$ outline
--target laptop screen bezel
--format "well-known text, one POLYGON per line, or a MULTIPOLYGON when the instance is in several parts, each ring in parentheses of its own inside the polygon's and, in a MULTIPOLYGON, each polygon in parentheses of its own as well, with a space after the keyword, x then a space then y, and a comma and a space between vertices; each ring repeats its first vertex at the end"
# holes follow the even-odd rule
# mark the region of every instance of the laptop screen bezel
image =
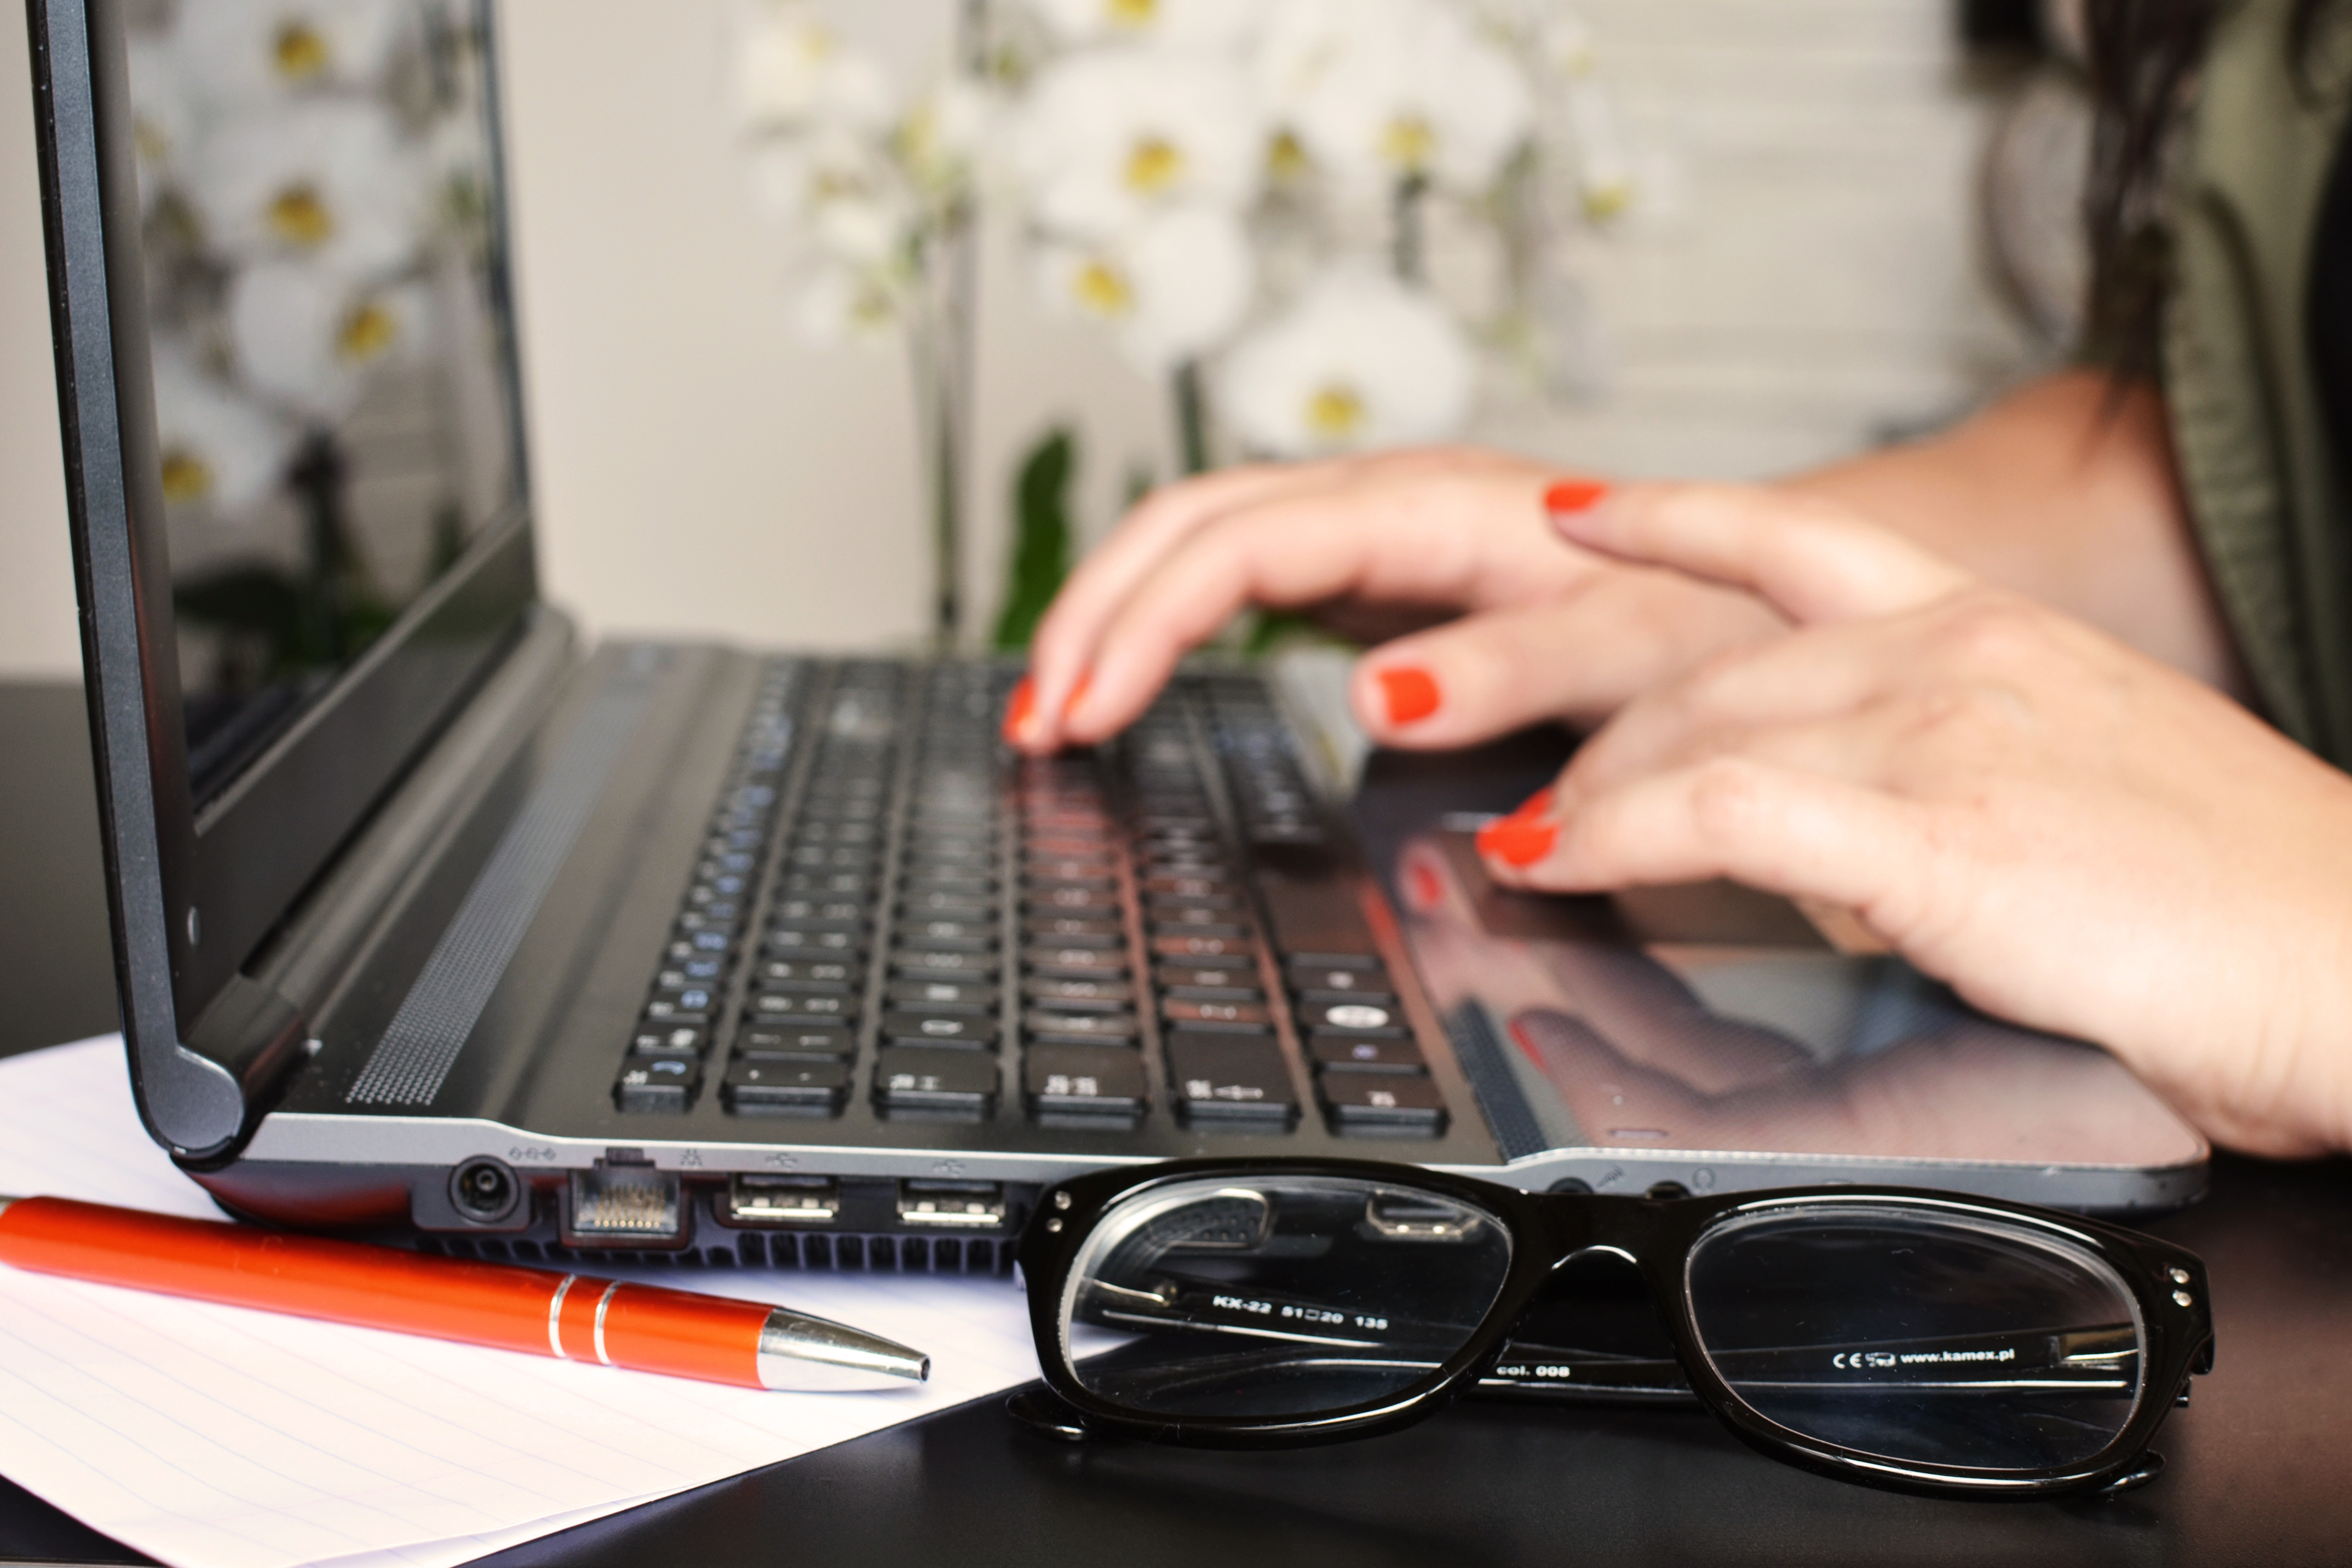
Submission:
POLYGON ((453 566, 215 797, 199 804, 191 793, 152 385, 122 9, 119 0, 34 0, 31 11, 44 210, 84 657, 113 892, 126 1029, 184 1038, 376 805, 495 666, 538 599, 505 226, 494 33, 488 4, 478 8, 493 66, 486 73, 493 182, 491 280, 514 437, 512 500, 453 566), (169 970, 168 997, 152 984, 158 960, 169 970))

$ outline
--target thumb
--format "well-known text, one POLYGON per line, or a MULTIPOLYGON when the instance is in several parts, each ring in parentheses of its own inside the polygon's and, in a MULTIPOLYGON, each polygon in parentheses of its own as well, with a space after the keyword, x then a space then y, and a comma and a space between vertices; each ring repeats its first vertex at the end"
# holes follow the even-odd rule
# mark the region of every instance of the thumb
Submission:
POLYGON ((1801 624, 1895 615, 1947 595, 1973 581, 1964 570, 1826 497, 1761 486, 1706 484, 1647 484, 1622 487, 1596 506, 1553 511, 1553 527, 1570 542, 1621 559, 1662 566, 1758 595, 1801 624))

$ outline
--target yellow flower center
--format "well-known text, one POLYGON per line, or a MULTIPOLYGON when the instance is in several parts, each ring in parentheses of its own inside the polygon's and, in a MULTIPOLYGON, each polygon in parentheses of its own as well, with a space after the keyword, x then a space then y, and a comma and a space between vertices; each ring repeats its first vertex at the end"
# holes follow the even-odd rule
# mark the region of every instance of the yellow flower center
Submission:
POLYGON ((1106 0, 1106 9, 1108 18, 1114 25, 1139 29, 1150 26, 1157 18, 1159 8, 1158 0, 1106 0))
POLYGON ((1362 398, 1353 388, 1342 383, 1331 383, 1318 390, 1307 402, 1307 421, 1309 429, 1325 441, 1343 442, 1352 438, 1363 426, 1368 412, 1362 398))
POLYGON ((394 344, 399 335, 398 322, 391 311, 373 300, 356 307, 344 320, 336 336, 336 349, 341 358, 354 363, 364 363, 382 355, 394 344))
POLYGON ((1435 132, 1425 118, 1407 112, 1391 121, 1382 132, 1380 146, 1381 154, 1399 170, 1411 174, 1425 173, 1435 150, 1435 132))
POLYGON ((331 214, 314 187, 306 183, 287 186, 270 202, 267 214, 268 227, 285 242, 308 248, 322 245, 332 237, 335 227, 331 214))
POLYGON ((293 82, 310 81, 326 73, 331 59, 326 40, 309 23, 298 19, 282 22, 275 32, 272 52, 273 64, 279 77, 293 82))
POLYGON ((182 447, 173 447, 164 452, 162 464, 162 483, 164 499, 171 503, 184 503, 201 499, 213 489, 214 477, 211 468, 202 458, 182 447))
POLYGON ((1312 174, 1312 162, 1303 143, 1294 132, 1286 129, 1276 133, 1267 148, 1267 172, 1278 183, 1289 183, 1302 180, 1312 174))
POLYGON ((876 280, 866 279, 860 281, 850 302, 848 314, 854 330, 867 333, 878 332, 893 326, 897 316, 897 306, 888 290, 876 280))
POLYGON ((1143 195, 1156 195, 1168 190, 1183 176, 1186 162, 1184 152, 1161 137, 1148 135, 1139 140, 1129 153, 1125 171, 1125 182, 1129 188, 1143 195))
POLYGON ((1621 179, 1608 182, 1587 190, 1583 195, 1582 205, 1588 218, 1595 222, 1603 222, 1619 215, 1630 205, 1633 197, 1633 189, 1630 181, 1621 179))
POLYGON ((1071 284, 1072 292, 1082 308, 1100 317, 1116 318, 1126 316, 1134 306, 1134 291, 1128 279, 1109 262, 1093 258, 1081 267, 1071 284))

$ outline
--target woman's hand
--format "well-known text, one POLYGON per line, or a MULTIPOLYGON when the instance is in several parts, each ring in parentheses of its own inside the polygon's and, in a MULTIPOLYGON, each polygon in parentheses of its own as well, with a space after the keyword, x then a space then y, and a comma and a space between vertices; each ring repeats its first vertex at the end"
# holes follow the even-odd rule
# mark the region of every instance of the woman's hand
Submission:
POLYGON ((1575 758, 1554 788, 1481 836, 1490 867, 1506 881, 1578 891, 1727 877, 1776 893, 1844 908, 1872 934, 1992 1014, 2106 1045, 2217 1142, 2271 1155, 2352 1148, 2352 783, 2204 685, 2032 602, 1991 587, 1832 502, 1748 487, 1633 487, 1558 525, 1579 546, 1756 593, 1800 625, 1793 635, 1719 656, 1630 702, 1575 758))
POLYGON ((1311 610, 1339 628, 1381 636, 1445 622, 1385 642, 1359 664, 1352 694, 1359 719, 1376 740, 1399 746, 1442 747, 1472 743, 1547 717, 1599 718, 1646 686, 1714 649, 1779 631, 1784 623, 1750 595, 1698 583, 1682 574, 1622 563, 1566 542, 1549 525, 1547 507, 1590 505, 1604 489, 1524 460, 1468 448, 1440 448, 1310 464, 1236 468, 1170 487, 1149 497, 1074 575, 1037 629, 1029 677, 1007 716, 1007 737, 1033 753, 1104 739, 1141 714, 1187 650, 1213 636, 1245 604, 1311 610))

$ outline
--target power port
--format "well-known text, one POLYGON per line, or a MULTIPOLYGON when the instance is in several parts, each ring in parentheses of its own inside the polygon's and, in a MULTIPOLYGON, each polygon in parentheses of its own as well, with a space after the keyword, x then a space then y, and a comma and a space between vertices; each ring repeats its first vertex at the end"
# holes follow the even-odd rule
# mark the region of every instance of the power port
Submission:
POLYGON ((450 1177, 449 1191, 452 1205, 466 1219, 481 1224, 496 1224, 510 1218, 521 1203, 524 1188, 510 1168, 498 1160, 485 1157, 473 1160, 460 1166, 450 1177))

